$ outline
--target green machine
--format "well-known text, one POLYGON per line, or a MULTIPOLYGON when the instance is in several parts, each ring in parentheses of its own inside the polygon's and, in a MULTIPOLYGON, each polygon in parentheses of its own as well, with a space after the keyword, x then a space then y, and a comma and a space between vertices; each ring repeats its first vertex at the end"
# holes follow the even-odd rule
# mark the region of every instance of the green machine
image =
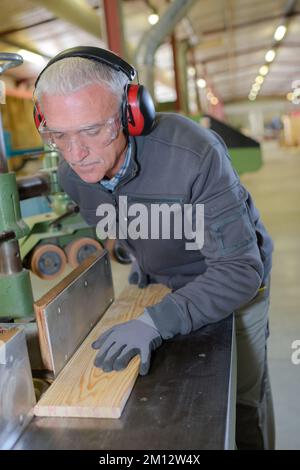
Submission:
MULTIPOLYGON (((18 240, 22 238, 28 234, 30 229, 21 218, 18 192, 15 174, 8 171, 6 156, 1 113, 0 114, 0 319, 25 317, 33 315, 33 297, 29 273, 23 266, 19 248, 18 240)), ((22 64, 23 60, 19 54, 0 53, 0 75, 8 69, 22 64)))
POLYGON ((23 178, 17 180, 20 197, 22 200, 46 193, 51 211, 25 218, 29 231, 20 241, 20 250, 24 265, 40 278, 49 280, 54 278, 63 272, 67 262, 74 268, 97 250, 103 249, 101 243, 97 240, 95 228, 88 226, 79 213, 79 208, 60 187, 57 180, 57 169, 60 156, 55 152, 46 151, 43 162, 43 170, 33 177, 23 178))
POLYGON ((238 130, 227 124, 207 114, 200 116, 193 116, 192 119, 206 127, 214 131, 224 140, 229 152, 233 166, 240 175, 244 173, 254 172, 260 169, 263 163, 261 147, 257 141, 245 135, 238 130))

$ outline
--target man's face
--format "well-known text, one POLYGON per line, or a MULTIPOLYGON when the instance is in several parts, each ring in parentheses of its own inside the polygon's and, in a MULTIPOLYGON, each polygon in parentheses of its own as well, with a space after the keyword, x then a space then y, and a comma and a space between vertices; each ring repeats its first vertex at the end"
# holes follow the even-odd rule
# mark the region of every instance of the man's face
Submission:
POLYGON ((116 96, 107 89, 99 84, 93 84, 65 96, 59 95, 50 96, 45 94, 42 99, 43 113, 48 127, 55 137, 58 148, 63 148, 60 153, 82 180, 89 183, 99 182, 105 176, 111 178, 120 168, 124 159, 127 142, 122 130, 119 117, 120 105, 116 96))

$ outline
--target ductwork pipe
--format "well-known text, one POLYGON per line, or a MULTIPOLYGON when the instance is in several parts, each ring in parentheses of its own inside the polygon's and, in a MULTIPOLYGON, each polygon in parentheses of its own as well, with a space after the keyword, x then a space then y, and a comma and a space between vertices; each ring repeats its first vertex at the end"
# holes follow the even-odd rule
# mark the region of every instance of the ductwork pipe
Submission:
POLYGON ((163 41, 174 29, 177 23, 187 14, 188 10, 192 7, 196 0, 174 0, 160 19, 158 23, 151 28, 143 37, 137 48, 135 55, 135 63, 139 72, 139 79, 149 90, 152 95, 154 94, 154 57, 156 50, 163 41))

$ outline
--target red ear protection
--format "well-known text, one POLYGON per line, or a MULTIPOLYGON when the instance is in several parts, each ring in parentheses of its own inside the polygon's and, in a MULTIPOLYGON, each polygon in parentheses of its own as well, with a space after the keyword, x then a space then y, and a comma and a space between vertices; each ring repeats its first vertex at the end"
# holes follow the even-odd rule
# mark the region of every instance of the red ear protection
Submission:
MULTIPOLYGON (((135 136, 144 135, 151 131, 155 120, 155 107, 151 96, 147 89, 142 85, 138 84, 129 84, 125 87, 122 108, 122 123, 124 130, 127 135, 135 136)), ((48 62, 46 66, 39 75, 35 83, 35 88, 41 76, 48 67, 60 60, 71 57, 81 57, 100 62, 105 64, 118 71, 122 71, 131 82, 136 75, 136 71, 132 66, 115 54, 107 50, 95 47, 82 46, 68 49, 60 53, 48 62)), ((45 121, 38 102, 36 102, 33 111, 35 124, 37 128, 45 121)))
POLYGON ((36 101, 34 104, 33 115, 36 128, 39 129, 40 124, 44 121, 44 117, 40 109, 39 103, 36 101))
POLYGON ((145 134, 149 132, 152 128, 155 117, 155 110, 153 102, 151 97, 149 93, 145 87, 141 85, 135 84, 130 84, 127 88, 127 101, 126 120, 127 131, 129 135, 133 136, 137 136, 145 134))

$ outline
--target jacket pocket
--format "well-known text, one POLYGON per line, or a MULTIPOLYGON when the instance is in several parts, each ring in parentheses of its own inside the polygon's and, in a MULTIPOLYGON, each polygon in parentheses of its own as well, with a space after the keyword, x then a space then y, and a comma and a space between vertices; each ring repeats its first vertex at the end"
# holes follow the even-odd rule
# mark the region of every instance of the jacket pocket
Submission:
POLYGON ((212 198, 204 202, 205 226, 206 239, 204 245, 210 243, 212 249, 222 256, 226 256, 244 249, 248 246, 256 242, 256 237, 255 228, 250 218, 247 205, 248 192, 241 186, 239 182, 235 182, 231 187, 212 198))
POLYGON ((127 196, 129 204, 130 203, 143 203, 147 205, 152 204, 165 204, 163 203, 170 205, 177 203, 182 204, 184 203, 186 199, 184 195, 176 195, 172 196, 158 195, 149 195, 143 194, 145 195, 132 194, 128 194, 127 196))

